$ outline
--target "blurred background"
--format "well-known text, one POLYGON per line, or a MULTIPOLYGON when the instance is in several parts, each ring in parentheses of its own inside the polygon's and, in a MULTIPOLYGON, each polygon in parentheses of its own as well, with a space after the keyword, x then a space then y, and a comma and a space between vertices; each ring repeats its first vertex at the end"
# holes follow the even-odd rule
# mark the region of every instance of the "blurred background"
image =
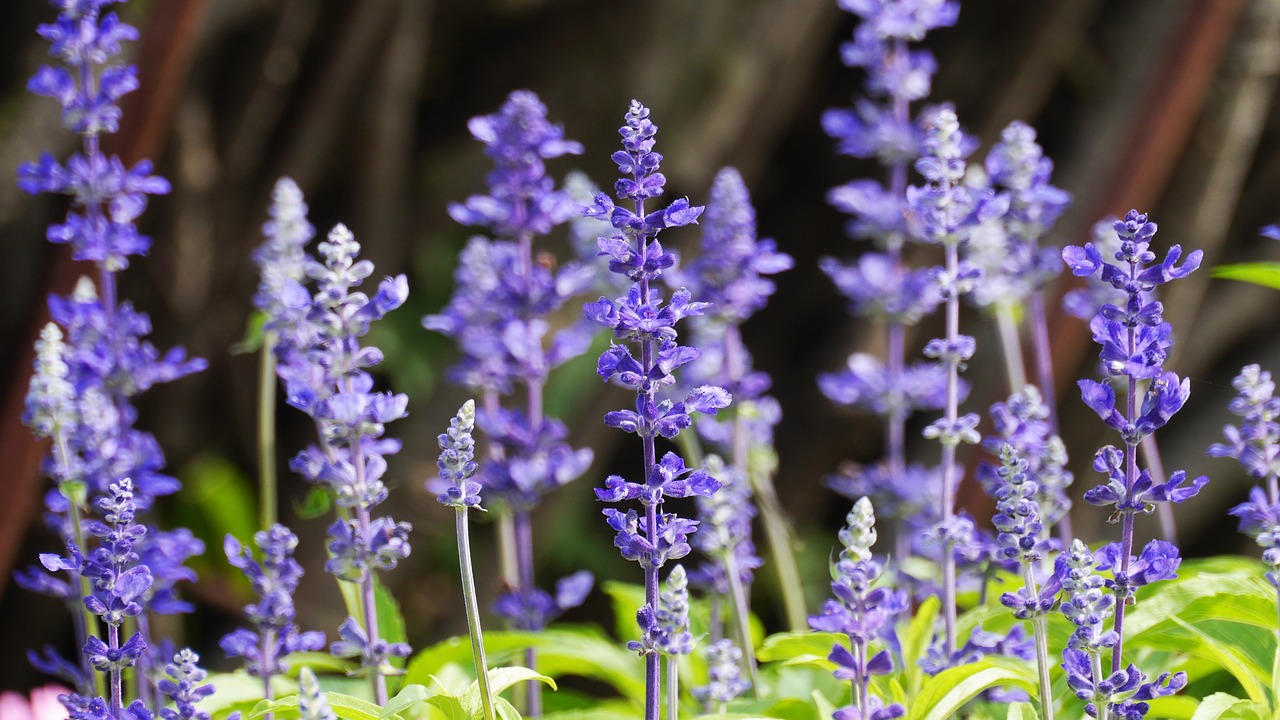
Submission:
MULTIPOLYGON (((513 88, 534 89, 585 154, 551 162, 554 175, 580 168, 603 186, 613 183, 617 128, 632 97, 651 107, 671 193, 701 203, 718 168, 734 164, 752 187, 761 232, 797 260, 770 303, 744 330, 758 368, 770 372, 785 415, 777 434, 780 498, 799 528, 814 610, 825 593, 825 562, 849 503, 822 485, 843 462, 876 460, 884 441, 876 419, 833 405, 816 390, 816 374, 838 369, 852 350, 874 350, 881 334, 853 317, 816 263, 825 254, 848 259, 864 248, 844 237, 842 215, 824 203, 826 190, 856 177, 881 177, 878 167, 837 155, 818 123, 823 109, 848 105, 861 91, 862 76, 838 63, 838 48, 856 24, 830 0, 658 0, 637 4, 580 0, 135 0, 121 10, 142 32, 133 50, 143 88, 126 99, 123 129, 109 143, 127 162, 152 157, 174 191, 154 201, 142 221, 155 249, 123 275, 121 295, 152 316, 156 346, 182 345, 209 361, 209 370, 143 394, 139 427, 156 433, 184 490, 159 508, 163 524, 189 526, 209 544, 190 596, 201 618, 170 619, 167 629, 204 651, 209 665, 226 668, 215 641, 237 623, 245 591, 221 557, 221 537, 253 531, 256 358, 231 351, 245 334, 257 275, 251 261, 275 179, 288 174, 302 186, 318 231, 346 222, 382 274, 408 273, 412 296, 370 336, 387 354, 380 380, 410 397, 410 417, 389 429, 406 447, 391 463, 391 513, 414 524, 413 556, 386 579, 401 600, 415 647, 464 630, 450 518, 422 485, 434 473, 435 437, 466 396, 441 378, 456 357, 451 342, 420 327, 420 316, 440 310, 451 294, 454 258, 471 232, 448 219, 446 205, 481 191, 489 163, 465 129, 468 117, 494 112, 513 88)), ((1220 438, 1233 376, 1249 361, 1280 371, 1280 295, 1272 290, 1212 279, 1207 269, 1222 263, 1280 259, 1280 246, 1256 230, 1280 219, 1280 113, 1275 94, 1280 58, 1280 0, 967 0, 956 26, 930 34, 925 44, 940 61, 931 98, 954 103, 963 124, 988 148, 1012 119, 1032 123, 1057 167, 1053 182, 1075 196, 1048 242, 1083 244, 1095 220, 1136 207, 1161 224, 1157 242, 1205 250, 1205 270, 1170 286, 1165 305, 1178 340, 1168 366, 1192 380, 1192 401, 1160 437, 1167 467, 1214 479, 1177 517, 1185 555, 1257 551, 1223 513, 1244 498, 1248 482, 1235 462, 1206 458, 1205 449, 1220 438)), ((47 292, 68 292, 83 269, 44 239, 44 227, 66 211, 58 199, 23 195, 9 179, 0 187, 0 455, 0 690, 39 682, 22 657, 29 646, 70 644, 71 626, 62 606, 14 587, 11 573, 58 545, 41 523, 40 447, 19 421, 47 292)), ((541 579, 588 567, 601 579, 638 580, 634 566, 619 559, 590 489, 609 472, 633 473, 640 460, 631 437, 602 427, 601 413, 627 402, 621 391, 595 382, 592 357, 561 369, 549 406, 572 427, 572 444, 596 449, 589 475, 551 497, 536 515, 541 579)), ((0 176, 47 149, 63 158, 77 141, 58 124, 56 103, 23 92, 47 50, 33 29, 56 14, 43 0, 6 0, 0 31, 0 176)), ((1109 432, 1078 400, 1073 379, 1093 372, 1097 354, 1083 323, 1058 312, 1052 326, 1063 431, 1076 473, 1076 495, 1098 482, 1088 463, 1109 432)), ((307 489, 285 472, 282 515, 304 539, 303 626, 333 632, 341 619, 341 599, 322 567, 324 520, 295 517, 307 489)), ((982 412, 1006 392, 992 322, 969 309, 962 328, 979 338, 967 410, 982 412)), ((286 458, 308 441, 310 420, 281 404, 280 453, 286 458)), ((496 590, 490 525, 475 531, 482 594, 496 590)), ((1102 513, 1077 505, 1076 533, 1092 541, 1112 537, 1102 513)), ((771 629, 778 617, 766 567, 756 587, 758 609, 771 629)), ((986 497, 970 482, 960 499, 979 518, 991 515, 986 497)), ((927 321, 909 341, 915 352, 940 330, 927 321)), ((662 239, 680 248, 697 243, 696 227, 662 239)), ((937 446, 920 441, 910 457, 936 462, 937 446)), ((599 602, 569 619, 609 621, 599 602)), ((1071 285, 1068 277, 1052 286, 1051 304, 1071 285)))

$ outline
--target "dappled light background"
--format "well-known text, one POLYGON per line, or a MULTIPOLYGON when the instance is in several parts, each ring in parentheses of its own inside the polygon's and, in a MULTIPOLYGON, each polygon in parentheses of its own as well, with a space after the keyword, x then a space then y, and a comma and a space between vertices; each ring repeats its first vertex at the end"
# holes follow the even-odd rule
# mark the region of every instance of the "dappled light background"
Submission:
MULTIPOLYGON (((713 175, 725 164, 739 167, 752 191, 761 231, 797 260, 769 305, 744 328, 758 367, 770 373, 785 416, 778 430, 780 499, 800 529, 814 609, 826 586, 826 559, 849 503, 822 484, 843 462, 875 460, 884 444, 878 420, 834 405, 817 392, 816 374, 838 369, 852 350, 873 350, 883 334, 851 316, 816 262, 824 255, 848 258, 866 246, 846 239, 842 216, 823 200, 827 189, 859 176, 879 177, 877 166, 837 155, 818 122, 824 108, 849 105, 863 79, 837 60, 855 22, 830 0, 662 0, 640 4, 576 0, 153 0, 131 3, 122 10, 142 32, 134 49, 143 88, 126 99, 124 124, 111 149, 129 161, 151 156, 175 189, 152 203, 142 222, 156 247, 122 276, 122 295, 153 316, 157 346, 183 344, 211 368, 142 396, 140 426, 157 434, 185 490, 161 506, 162 524, 191 526, 209 544, 188 594, 202 610, 171 627, 225 669, 215 640, 236 624, 245 590, 221 557, 221 537, 253 531, 256 359, 233 350, 246 331, 257 274, 251 262, 275 179, 288 174, 302 186, 319 232, 344 221, 383 274, 408 273, 411 300, 378 327, 373 343, 387 352, 380 382, 410 396, 410 418, 389 430, 406 442, 388 474, 395 516, 414 523, 413 555, 385 578, 401 601, 416 647, 464 630, 450 518, 422 485, 434 473, 435 437, 466 396, 441 376, 456 357, 451 342, 420 327, 420 316, 440 310, 451 292, 454 258, 471 232, 448 219, 446 205, 482 190, 489 163, 465 129, 468 117, 495 111, 511 89, 534 89, 585 153, 551 162, 555 176, 582 169, 599 184, 612 185, 618 126, 632 97, 651 107, 671 193, 703 204, 713 175)), ((1275 94, 1280 55, 1280 0, 966 0, 957 26, 931 33, 926 43, 940 61, 932 99, 953 102, 964 126, 982 141, 979 158, 1015 118, 1033 124, 1074 204, 1047 241, 1083 244, 1096 220, 1136 206, 1161 224, 1157 242, 1205 250, 1205 265, 1280 258, 1280 244, 1257 236, 1257 227, 1280 220, 1280 113, 1275 94)), ((71 626, 62 607, 14 587, 11 571, 58 547, 40 521, 41 452, 19 419, 47 292, 67 292, 82 269, 44 239, 44 227, 66 210, 56 198, 26 196, 8 179, 0 187, 0 463, 0 687, 28 687, 38 680, 22 659, 24 648, 71 642, 71 626)), ((1192 380, 1192 399, 1160 436, 1167 466, 1213 478, 1205 493, 1177 511, 1186 555, 1256 551, 1225 514, 1249 487, 1238 465, 1203 454, 1220 436, 1233 376, 1249 361, 1280 371, 1280 292, 1216 279, 1204 270, 1169 287, 1165 312, 1179 340, 1167 366, 1192 380)), ((622 391, 599 383, 590 357, 558 370, 547 403, 572 429, 572 445, 596 448, 596 463, 587 476, 552 496, 536 515, 539 573, 549 578, 587 567, 601 579, 639 580, 618 557, 591 490, 608 472, 635 473, 640 454, 628 436, 602 427, 602 412, 627 402, 622 391)), ((32 29, 56 15, 42 0, 7 0, 0 30, 0 176, 47 149, 63 157, 76 140, 57 123, 56 104, 23 92, 46 49, 32 29)), ((1110 432, 1079 402, 1073 379, 1093 374, 1097 356, 1084 323, 1058 312, 1052 326, 1063 430, 1076 474, 1076 496, 1099 480, 1087 465, 1110 432)), ((295 516, 307 488, 285 472, 282 514, 303 539, 302 625, 332 632, 342 618, 341 598, 322 568, 324 520, 295 516)), ((993 324, 967 309, 962 328, 979 338, 967 411, 983 411, 1006 393, 993 324)), ((280 404, 282 457, 306 443, 311 420, 280 404)), ((1076 532, 1093 540, 1114 536, 1101 511, 1077 505, 1076 532)), ((482 519, 476 537, 479 578, 496 577, 489 527, 482 519)), ((765 625, 777 626, 767 567, 757 588, 765 625)), ((989 500, 968 480, 960 504, 989 518, 989 500)), ((664 244, 694 248, 697 227, 662 235, 664 244)), ((569 619, 613 623, 602 602, 569 619)), ((938 329, 926 321, 908 343, 916 352, 938 329)), ((910 454, 932 464, 938 448, 921 440, 910 454)), ((492 598, 497 583, 481 579, 482 603, 492 598)), ((938 262, 929 250, 918 249, 918 264, 938 262)), ((1060 277, 1052 298, 1071 287, 1060 277)), ((961 457, 972 469, 980 450, 961 457)))

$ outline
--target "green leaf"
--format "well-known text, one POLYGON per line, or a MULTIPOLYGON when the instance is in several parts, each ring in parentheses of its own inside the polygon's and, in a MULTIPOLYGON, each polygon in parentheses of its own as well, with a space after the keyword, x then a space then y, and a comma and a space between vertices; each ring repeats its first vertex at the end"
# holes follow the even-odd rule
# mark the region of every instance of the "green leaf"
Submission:
POLYGON ((384 709, 382 717, 387 718, 405 711, 425 702, 432 696, 432 692, 425 686, 418 684, 411 684, 404 687, 390 700, 384 709))
MULTIPOLYGON (((507 667, 492 668, 488 672, 491 691, 495 696, 503 692, 517 683, 535 681, 542 682, 555 690, 557 685, 552 678, 525 667, 511 666, 507 667)), ((478 701, 480 691, 478 680, 468 688, 468 695, 474 693, 478 701)))
MULTIPOLYGON (((352 696, 329 692, 325 694, 330 707, 338 717, 344 720, 380 720, 384 717, 382 709, 373 703, 352 696)), ((273 702, 262 701, 244 720, 253 720, 269 712, 273 713, 275 720, 293 720, 299 717, 298 696, 294 695, 273 702)), ((470 720, 470 718, 460 718, 457 720, 470 720)))
POLYGON ((760 661, 771 662, 781 662, 791 665, 806 664, 816 666, 831 672, 837 667, 827 659, 836 644, 846 645, 848 637, 840 633, 820 632, 784 632, 767 637, 757 652, 757 657, 760 661))
POLYGON ((1040 720, 1039 715, 1031 703, 1023 702, 1017 702, 1010 705, 1006 716, 1006 720, 1040 720))
POLYGON ((948 720, 956 715, 960 708, 979 693, 990 688, 1000 686, 1017 686, 1031 693, 1037 693, 1035 673, 1026 663, 996 656, 988 656, 975 663, 948 669, 928 680, 909 708, 907 717, 911 720, 948 720))
POLYGON ((245 333, 242 339, 232 345, 230 349, 230 354, 235 355, 254 353, 263 347, 265 334, 264 329, 267 319, 266 313, 256 310, 249 317, 246 324, 245 333))
POLYGON ((330 491, 325 487, 317 485, 309 489, 301 503, 295 501, 293 505, 294 511, 301 519, 308 520, 315 519, 327 515, 333 505, 330 491))
MULTIPOLYGON (((397 602, 391 594, 375 575, 373 579, 378 630, 379 637, 391 643, 407 643, 405 624, 397 602)), ((363 601, 360 585, 351 582, 339 581, 338 583, 349 615, 364 625, 363 601)), ((391 676, 387 678, 389 690, 394 693, 401 682, 405 682, 402 676, 391 676)), ((401 669, 405 667, 405 659, 392 657, 390 661, 393 666, 401 669)))
POLYGON ((940 608, 940 602, 937 596, 931 596, 921 603, 902 638, 902 649, 904 669, 908 694, 916 696, 924 683, 924 674, 919 665, 919 661, 925 656, 932 641, 933 631, 940 608))
POLYGON ((431 696, 427 699, 427 703, 441 711, 448 720, 472 720, 471 714, 465 709, 461 700, 454 696, 446 694, 439 694, 431 696))
POLYGON ((1270 262, 1252 262, 1227 265, 1221 265, 1214 268, 1212 272, 1213 277, 1240 281, 1275 289, 1280 289, 1280 263, 1270 262))
POLYGON ((835 705, 819 692, 815 690, 812 695, 815 705, 819 711, 820 717, 824 718, 828 718, 834 715, 836 709, 835 705))

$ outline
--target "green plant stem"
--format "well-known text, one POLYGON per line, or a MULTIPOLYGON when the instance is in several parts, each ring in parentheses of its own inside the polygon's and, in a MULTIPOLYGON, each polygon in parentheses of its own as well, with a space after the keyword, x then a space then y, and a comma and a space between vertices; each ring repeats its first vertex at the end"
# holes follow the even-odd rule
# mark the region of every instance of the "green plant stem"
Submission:
POLYGON ((274 332, 266 332, 260 352, 258 408, 259 517, 259 528, 266 531, 277 522, 278 514, 276 464, 276 399, 277 389, 275 349, 278 341, 274 332))
POLYGON ((778 575, 788 627, 793 632, 808 632, 805 598, 801 577, 794 553, 794 543, 789 523, 783 512, 774 487, 771 471, 759 468, 751 468, 748 475, 757 503, 769 548, 778 575))
POLYGON ((673 655, 666 657, 667 677, 666 697, 667 701, 667 720, 679 720, 679 677, 678 656, 673 655))
MULTIPOLYGON (((1101 652, 1096 653, 1090 652, 1092 666, 1093 680, 1095 688, 1101 681, 1103 676, 1101 652)), ((1105 699, 1100 699, 1097 705, 1098 720, 1109 720, 1109 704, 1105 699)))
MULTIPOLYGON (((1043 613, 1038 613, 1032 619, 1037 655, 1037 665, 1039 677, 1039 692, 1041 704, 1041 720, 1054 720, 1054 714, 1050 674, 1047 620, 1043 613)), ((1029 598, 1038 598, 1038 591, 1030 563, 1023 563, 1023 577, 1029 598)))
MULTIPOLYGON (((64 479, 59 483, 61 492, 68 502, 74 544, 81 553, 87 553, 82 519, 83 483, 73 483, 66 477, 69 473, 71 455, 66 436, 59 427, 53 434, 54 442, 55 464, 59 469, 59 476, 64 479)), ((82 601, 76 600, 72 613, 79 646, 83 648, 89 636, 96 636, 98 629, 96 617, 82 601)), ((99 696, 105 695, 105 682, 101 674, 93 671, 85 654, 80 652, 82 669, 86 678, 92 678, 95 693, 99 696)), ((82 599, 92 594, 90 580, 77 571, 74 576, 80 590, 78 598, 82 599)))
POLYGON ((734 553, 730 551, 723 555, 724 566, 733 602, 735 620, 742 650, 742 661, 750 679, 752 697, 759 699, 759 672, 750 630, 748 600, 734 553))
POLYGON ((456 528, 462 586, 475 667, 479 686, 484 720, 494 720, 495 716, 493 698, 489 680, 473 571, 469 538, 467 509, 459 507, 456 511, 456 528))
POLYGON ((1026 384, 1025 363, 1022 352, 1016 319, 1013 306, 1002 302, 996 305, 996 318, 1009 385, 1010 393, 1020 392, 1026 384))

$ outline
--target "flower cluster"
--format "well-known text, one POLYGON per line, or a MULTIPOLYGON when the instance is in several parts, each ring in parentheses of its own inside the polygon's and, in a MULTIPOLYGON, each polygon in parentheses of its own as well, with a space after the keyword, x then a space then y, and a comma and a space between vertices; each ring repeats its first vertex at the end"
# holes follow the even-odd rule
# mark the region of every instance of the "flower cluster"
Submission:
POLYGON ((742 659, 742 651, 734 645, 731 640, 721 639, 711 644, 707 649, 706 658, 708 673, 708 685, 693 688, 692 695, 705 705, 728 703, 739 697, 749 689, 749 684, 741 678, 740 666, 742 659))
POLYGON ((567 584, 562 606, 534 584, 531 512, 547 493, 583 475, 594 459, 590 449, 574 449, 566 442, 567 430, 559 420, 543 416, 543 389, 554 367, 585 352, 597 328, 584 318, 552 333, 550 319, 567 301, 589 289, 595 274, 589 266, 570 262, 554 270, 535 256, 534 242, 579 214, 568 192, 556 189, 544 163, 564 155, 582 153, 581 145, 565 138, 563 129, 548 120, 546 107, 532 91, 513 91, 496 114, 474 117, 467 125, 495 165, 487 178, 488 192, 449 206, 450 217, 462 224, 486 228, 494 238, 472 237, 457 268, 454 295, 443 312, 423 318, 424 326, 456 340, 463 355, 461 363, 450 371, 453 378, 484 395, 480 423, 489 442, 489 455, 479 480, 505 517, 502 532, 515 535, 501 546, 523 548, 512 557, 503 557, 508 590, 493 607, 511 626, 535 629, 563 609, 577 604, 591 587, 580 575, 567 584), (502 407, 500 396, 512 392, 518 384, 527 390, 523 409, 502 407))
POLYGON ((225 538, 224 551, 229 563, 244 572, 260 600, 245 607, 245 614, 255 629, 240 628, 222 638, 220 645, 228 657, 243 657, 247 673, 263 680, 266 697, 271 698, 270 677, 289 671, 283 657, 292 652, 321 650, 324 646, 324 635, 318 632, 301 632, 296 624, 296 612, 293 597, 303 573, 302 569, 293 556, 299 539, 286 527, 278 524, 255 534, 254 541, 261 554, 261 561, 255 560, 251 551, 230 534, 225 538))
MULTIPOLYGON (((1007 401, 993 404, 990 411, 994 434, 984 441, 984 448, 999 455, 1007 444, 1027 466, 1022 470, 1036 486, 1035 498, 1045 537, 1050 528, 1066 518, 1071 508, 1071 501, 1068 490, 1074 475, 1066 469, 1067 457, 1065 445, 1059 436, 1052 432, 1050 409, 1036 386, 1028 385, 1011 395, 1007 401)), ((978 469, 977 478, 989 494, 993 494, 999 474, 997 467, 984 462, 978 469)))
POLYGON ((1235 458, 1255 479, 1266 483, 1250 489, 1249 500, 1234 507, 1230 513, 1240 519, 1240 531, 1254 538, 1263 551, 1263 560, 1270 568, 1266 577, 1272 585, 1280 588, 1280 489, 1278 481, 1280 470, 1280 400, 1274 396, 1275 386, 1270 373, 1262 370, 1258 365, 1250 365, 1243 368, 1232 383, 1239 394, 1229 404, 1230 411, 1243 419, 1240 426, 1227 425, 1224 429, 1225 442, 1212 445, 1208 451, 1211 456, 1235 458))
POLYGON ((63 127, 81 136, 81 147, 62 163, 48 153, 19 167, 18 184, 26 192, 64 195, 69 201, 65 221, 48 228, 49 241, 70 246, 73 259, 95 263, 99 284, 82 277, 71 297, 50 296, 52 324, 43 329, 24 418, 40 437, 50 437, 53 449, 44 469, 58 486, 47 494, 48 523, 67 547, 67 556, 42 555, 45 570, 69 573, 67 581, 35 569, 17 575, 19 585, 64 599, 73 613, 82 662, 70 663, 50 651, 32 661, 40 668, 76 684, 79 692, 72 704, 120 710, 124 703, 117 688, 106 698, 90 698, 94 668, 117 677, 124 667, 141 664, 144 693, 151 695, 154 670, 148 648, 154 646, 145 614, 185 612, 191 607, 176 596, 175 583, 195 578, 184 562, 204 549, 188 530, 162 531, 138 523, 135 514, 151 507, 155 498, 175 492, 181 483, 163 473, 164 457, 153 435, 133 427, 138 417, 132 398, 151 387, 203 369, 205 361, 188 358, 181 347, 162 353, 149 342, 150 318, 116 296, 117 273, 128 267, 131 256, 146 254, 152 242, 134 225, 152 195, 166 194, 171 186, 144 160, 131 167, 101 151, 101 135, 117 132, 121 115, 117 100, 137 87, 136 68, 119 62, 123 43, 137 38, 137 31, 103 8, 116 0, 57 1, 58 19, 39 28, 58 64, 40 68, 28 83, 28 90, 59 102, 63 127), (125 617, 138 618, 139 632, 121 644, 120 627, 125 617), (105 638, 99 636, 99 621, 107 622, 105 638))
MULTIPOLYGON (((691 551, 687 538, 697 523, 663 511, 665 497, 710 496, 720 484, 702 470, 690 470, 679 456, 668 452, 659 462, 655 447, 656 436, 672 438, 692 424, 691 413, 714 414, 729 405, 730 394, 722 388, 708 385, 694 388, 681 401, 659 400, 659 390, 675 383, 674 370, 698 358, 698 348, 678 345, 675 325, 681 318, 703 314, 708 304, 694 300, 688 289, 677 289, 665 304, 655 283, 674 262, 674 256, 663 249, 656 236, 665 229, 695 223, 703 210, 681 198, 660 209, 648 211, 645 202, 663 194, 666 180, 659 171, 662 155, 653 151, 657 127, 649 118, 649 109, 633 100, 620 130, 624 149, 611 156, 623 176, 614 184, 618 199, 631 202, 631 208, 615 205, 605 193, 598 193, 584 215, 609 219, 615 234, 598 239, 601 254, 610 257, 609 269, 633 282, 625 296, 612 300, 603 297, 583 307, 588 318, 613 331, 615 338, 637 346, 639 360, 627 345, 612 344, 599 358, 596 372, 604 381, 613 381, 636 393, 635 409, 611 411, 605 415, 605 424, 640 436, 643 448, 643 482, 636 483, 611 475, 596 493, 600 500, 613 503, 639 499, 644 511, 643 519, 633 510, 604 509, 610 526, 616 531, 615 544, 626 559, 637 561, 645 571, 646 605, 640 613, 652 617, 658 608, 658 570, 668 559, 679 559, 691 551)), ((647 687, 646 716, 657 717, 658 656, 650 652, 646 660, 647 687)), ((652 622, 642 624, 644 647, 654 647, 652 622)))
MULTIPOLYGON (((387 392, 375 392, 369 369, 383 359, 378 348, 360 345, 371 324, 403 304, 409 292, 405 275, 384 279, 371 297, 357 289, 375 271, 371 262, 357 259, 361 248, 348 228, 337 224, 317 247, 321 259, 307 258, 304 269, 317 286, 302 309, 308 343, 281 357, 277 372, 284 381, 289 404, 313 418, 321 440, 296 455, 289 466, 305 478, 329 489, 339 506, 351 510, 347 518, 336 519, 328 529, 330 558, 325 569, 340 579, 360 585, 364 601, 363 624, 349 617, 338 630, 342 638, 330 648, 337 656, 358 656, 381 688, 388 655, 407 656, 408 646, 387 643, 377 637, 376 607, 373 598, 373 571, 392 569, 409 554, 409 525, 385 516, 374 518, 371 511, 385 500, 389 492, 382 480, 387 468, 386 457, 400 450, 400 441, 384 437, 385 425, 406 415, 407 397, 387 392)), ((284 286, 298 288, 290 280, 284 286)))
MULTIPOLYGON (((1093 573, 1095 569, 1116 569, 1114 553, 1119 550, 1116 544, 1103 548, 1108 557, 1099 565, 1096 558, 1080 540, 1075 540, 1070 548, 1059 557, 1055 571, 1063 591, 1061 611, 1076 627, 1063 653, 1062 667, 1066 671, 1068 685, 1078 698, 1086 703, 1085 709, 1090 717, 1100 717, 1099 706, 1104 704, 1110 717, 1136 720, 1145 717, 1149 709, 1148 700, 1176 693, 1187 684, 1186 672, 1164 673, 1151 681, 1131 663, 1124 669, 1114 666, 1109 674, 1103 671, 1102 652, 1110 648, 1118 659, 1121 636, 1114 630, 1107 630, 1106 623, 1118 607, 1115 592, 1105 592, 1113 584, 1093 573)), ((1155 571, 1150 580, 1173 576, 1165 556, 1148 558, 1146 567, 1155 571)))
POLYGON ((831 568, 833 599, 827 600, 821 614, 809 617, 810 626, 815 630, 846 634, 850 645, 836 644, 828 658, 838 666, 835 677, 853 682, 856 691, 852 711, 860 713, 851 717, 884 720, 902 716, 906 710, 899 704, 886 705, 869 693, 870 676, 893 670, 893 662, 887 649, 870 656, 869 647, 896 615, 909 607, 905 594, 886 587, 874 587, 882 572, 882 566, 872 558, 871 549, 877 539, 874 510, 870 501, 864 497, 855 503, 847 518, 847 524, 839 534, 843 548, 831 568))

